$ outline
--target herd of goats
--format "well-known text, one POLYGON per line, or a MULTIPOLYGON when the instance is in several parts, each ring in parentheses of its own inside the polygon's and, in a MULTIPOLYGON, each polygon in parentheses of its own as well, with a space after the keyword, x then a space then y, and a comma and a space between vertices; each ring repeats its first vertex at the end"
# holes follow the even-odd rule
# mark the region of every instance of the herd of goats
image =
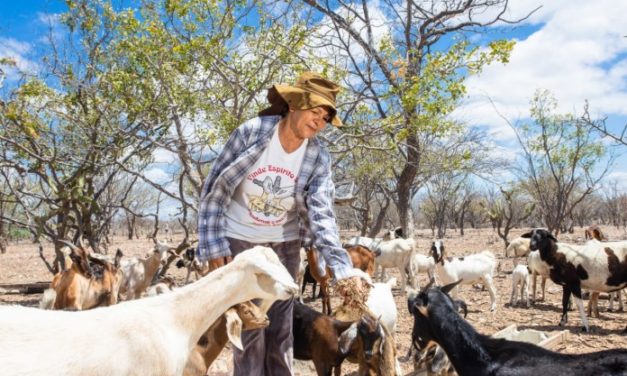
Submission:
MULTIPOLYGON (((85 247, 68 243, 64 250, 67 268, 54 276, 49 288, 43 294, 38 308, 9 305, 0 306, 0 375, 95 375, 206 375, 211 365, 228 342, 241 349, 241 331, 264 328, 268 325, 267 310, 276 300, 295 299, 293 314, 294 358, 312 361, 318 375, 340 375, 343 361, 358 363, 358 375, 401 375, 395 340, 398 311, 391 291, 397 279, 385 277, 386 269, 396 268, 400 277, 400 292, 407 295, 407 312, 414 318, 410 347, 404 359, 413 359, 415 375, 456 375, 489 376, 553 375, 584 376, 627 375, 627 349, 614 349, 584 354, 561 354, 530 343, 492 337, 478 333, 465 319, 466 305, 456 294, 458 284, 481 283, 490 294, 490 309, 495 311, 497 299, 493 279, 499 265, 493 253, 486 251, 461 257, 448 257, 443 240, 433 241, 429 254, 420 254, 413 239, 391 232, 383 238, 354 237, 344 245, 358 273, 368 282, 369 293, 356 313, 340 305, 332 311, 330 274, 314 249, 302 250, 300 271, 295 281, 270 248, 257 246, 240 254, 230 263, 210 273, 207 264, 199 262, 192 248, 181 255, 177 266, 187 268, 186 285, 177 288, 171 278, 157 278, 161 266, 174 249, 156 240, 153 254, 145 258, 124 256, 120 250, 114 255, 96 254, 85 247), (323 299, 322 313, 302 303, 302 294, 308 281, 319 285, 323 299), (420 273, 428 274, 429 283, 421 288, 418 283, 420 273), (193 272, 197 280, 189 284, 193 272)), ((589 331, 587 315, 594 314, 599 293, 619 294, 627 284, 627 242, 607 242, 597 227, 586 229, 586 244, 577 245, 560 242, 547 230, 535 229, 514 240, 507 249, 514 256, 527 256, 527 265, 518 264, 513 269, 511 304, 517 304, 519 287, 522 304, 529 304, 529 284, 532 277, 534 300, 536 275, 542 277, 542 295, 547 277, 563 288, 561 326, 566 323, 571 299, 578 308, 584 331, 589 331), (591 291, 588 313, 583 310, 582 293, 583 289, 591 291)))

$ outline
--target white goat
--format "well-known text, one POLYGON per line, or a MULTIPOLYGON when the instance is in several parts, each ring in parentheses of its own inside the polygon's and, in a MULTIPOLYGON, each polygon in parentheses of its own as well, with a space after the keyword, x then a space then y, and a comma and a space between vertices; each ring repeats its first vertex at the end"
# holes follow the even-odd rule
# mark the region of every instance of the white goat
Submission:
POLYGON ((218 317, 235 304, 253 299, 262 299, 261 309, 266 310, 275 300, 291 298, 299 289, 272 249, 258 246, 241 253, 230 263, 195 282, 168 294, 127 302, 109 307, 80 312, 51 311, 19 306, 0 306, 2 333, 0 340, 0 375, 24 376, 29 375, 69 376, 178 375, 182 374, 189 355, 201 336, 218 317), (37 354, 37 359, 33 359, 33 354, 37 354))
POLYGON ((123 276, 123 281, 120 287, 120 294, 125 294, 126 300, 136 299, 141 297, 142 295, 150 285, 161 264, 162 260, 165 260, 167 252, 171 252, 172 247, 158 240, 156 240, 153 254, 145 259, 141 259, 134 257, 121 261, 121 269, 123 276))
POLYGON ((366 304, 373 314, 380 319, 382 324, 386 326, 391 334, 395 336, 397 318, 398 314, 395 301, 392 293, 392 289, 396 284, 396 278, 392 278, 384 283, 374 283, 370 291, 366 304))
POLYGON ((367 248, 373 252, 377 249, 378 245, 383 241, 383 238, 373 238, 362 236, 356 236, 351 238, 344 244, 345 246, 352 245, 360 245, 367 248))
POLYGON ((532 282, 532 302, 536 302, 536 281, 536 277, 540 275, 541 279, 542 300, 543 302, 545 298, 545 289, 546 281, 549 275, 550 269, 549 265, 546 262, 542 261, 539 251, 531 251, 527 258, 527 263, 529 270, 531 274, 532 282))
POLYGON ((517 295, 518 286, 520 286, 520 291, 521 301, 529 308, 529 291, 528 287, 529 281, 529 271, 526 265, 520 264, 513 269, 512 275, 512 291, 510 301, 510 306, 515 306, 517 299, 517 295))
MULTIPOLYGON (((415 240, 410 238, 406 239, 399 238, 394 240, 384 241, 379 244, 375 252, 376 256, 375 263, 380 270, 379 278, 386 281, 387 277, 385 271, 386 268, 398 268, 401 280, 401 292, 404 293, 407 282, 406 270, 409 264, 409 261, 414 253, 415 249, 415 240)), ((412 270, 409 268, 409 279, 413 280, 412 270)))
MULTIPOLYGON (((452 258, 448 261, 445 255, 445 249, 442 240, 437 240, 432 243, 431 254, 436 264, 435 269, 440 282, 444 284, 449 284, 461 280, 461 284, 470 284, 481 280, 489 292, 491 300, 491 311, 495 311, 497 298, 495 288, 493 282, 493 277, 497 264, 494 254, 486 250, 479 253, 457 258, 452 258)), ((457 297, 457 287, 453 291, 453 297, 457 297)))
POLYGON ((410 275, 414 277, 409 281, 413 289, 419 289, 419 285, 418 276, 421 273, 426 273, 431 281, 435 279, 434 269, 435 271, 435 262, 433 258, 422 254, 415 253, 411 258, 409 263, 409 267, 411 271, 410 275))

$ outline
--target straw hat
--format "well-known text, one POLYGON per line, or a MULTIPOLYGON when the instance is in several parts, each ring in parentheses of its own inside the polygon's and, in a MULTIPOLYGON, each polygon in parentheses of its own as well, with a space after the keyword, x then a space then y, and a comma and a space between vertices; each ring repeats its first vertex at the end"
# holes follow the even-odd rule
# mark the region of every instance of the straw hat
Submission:
POLYGON ((325 106, 330 112, 330 123, 337 127, 342 125, 341 119, 337 116, 336 103, 336 95, 340 90, 340 86, 332 82, 313 72, 304 72, 297 80, 293 86, 287 85, 275 85, 268 90, 267 98, 271 106, 259 112, 259 116, 274 115, 282 115, 290 109, 303 110, 321 106, 325 106))

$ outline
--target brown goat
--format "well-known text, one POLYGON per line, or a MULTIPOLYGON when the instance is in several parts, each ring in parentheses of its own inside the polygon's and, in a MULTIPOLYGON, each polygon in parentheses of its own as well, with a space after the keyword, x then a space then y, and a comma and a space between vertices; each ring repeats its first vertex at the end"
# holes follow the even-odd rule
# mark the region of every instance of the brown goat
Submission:
POLYGON ((189 357, 182 376, 202 376, 206 375, 213 361, 217 358, 229 339, 238 347, 242 348, 240 337, 242 330, 247 330, 260 329, 268 326, 269 320, 259 307, 251 302, 246 302, 236 305, 228 310, 213 323, 209 328, 201 337, 189 357))
POLYGON ((116 254, 114 264, 98 259, 90 257, 88 252, 84 248, 74 247, 70 256, 73 265, 68 269, 55 275, 48 290, 44 294, 40 308, 57 309, 82 310, 111 305, 116 303, 121 280, 121 273, 119 269, 119 263, 123 253, 119 249, 116 254))
POLYGON ((346 355, 340 347, 340 336, 354 323, 337 320, 332 317, 323 314, 299 302, 295 302, 293 312, 294 358, 301 360, 313 360, 317 375, 322 376, 330 376, 334 367, 334 375, 339 376, 341 373, 341 365, 346 355))
POLYGON ((318 254, 312 247, 306 250, 309 267, 310 272, 313 277, 320 285, 321 292, 322 296, 322 312, 329 315, 331 314, 330 293, 330 280, 331 276, 330 269, 326 266, 326 274, 322 277, 319 272, 318 261, 318 254))
POLYGON ((601 241, 607 240, 607 239, 603 233, 598 226, 598 225, 594 224, 585 229, 584 234, 586 240, 595 239, 601 241))
POLYGON ((354 267, 359 269, 367 273, 372 277, 373 277, 375 269, 375 257, 374 253, 367 248, 360 245, 346 245, 345 248, 351 258, 354 267))

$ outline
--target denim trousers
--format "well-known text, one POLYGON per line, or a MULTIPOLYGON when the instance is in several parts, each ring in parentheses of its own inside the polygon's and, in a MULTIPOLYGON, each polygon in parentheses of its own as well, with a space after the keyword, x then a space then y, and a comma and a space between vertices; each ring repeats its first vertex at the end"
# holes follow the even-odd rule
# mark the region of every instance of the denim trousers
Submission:
MULTIPOLYGON (((268 327, 256 330, 242 331, 243 352, 233 346, 234 376, 293 376, 293 336, 292 329, 294 300, 291 298, 283 301, 276 301, 271 307, 267 313, 270 323, 268 327)), ((256 245, 262 245, 273 249, 290 274, 295 278, 298 271, 300 260, 300 240, 296 240, 277 243, 254 243, 232 238, 227 238, 230 244, 230 249, 233 256, 256 245)))

